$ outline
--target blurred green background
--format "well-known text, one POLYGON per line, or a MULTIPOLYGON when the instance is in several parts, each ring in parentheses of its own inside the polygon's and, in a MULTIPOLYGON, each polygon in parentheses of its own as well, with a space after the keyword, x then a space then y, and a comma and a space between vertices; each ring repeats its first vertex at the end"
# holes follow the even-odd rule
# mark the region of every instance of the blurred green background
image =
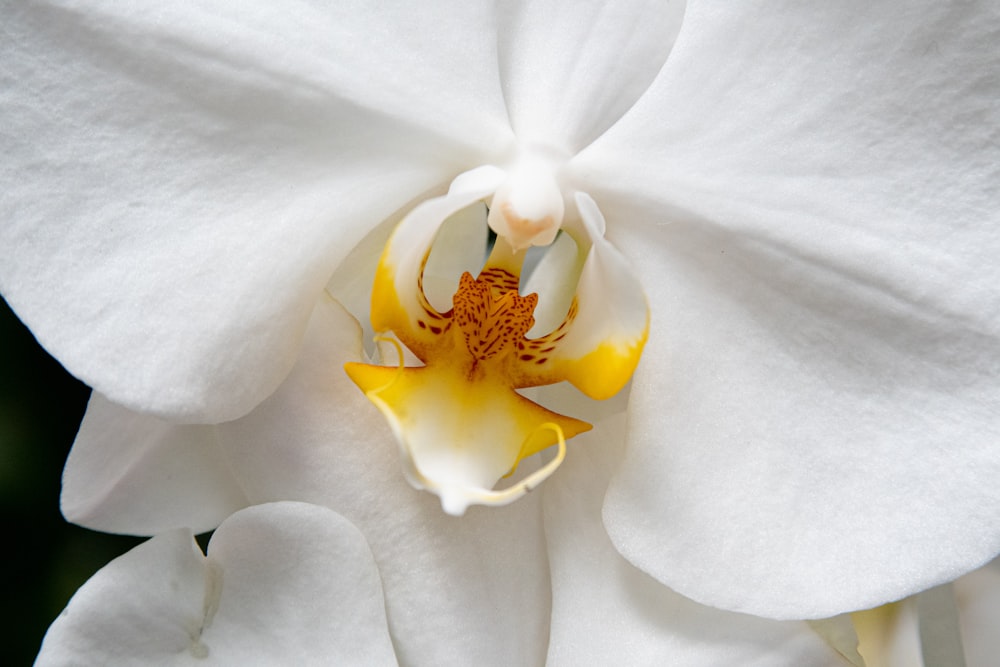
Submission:
POLYGON ((0 660, 5 665, 31 665, 48 626, 61 611, 77 588, 102 566, 140 541, 136 538, 97 533, 66 523, 59 511, 60 478, 63 465, 83 415, 90 389, 70 375, 37 344, 29 330, 17 319, 6 303, 0 300, 0 504, 6 536, 3 557, 8 582, 4 587, 0 625, 8 632, 0 660))

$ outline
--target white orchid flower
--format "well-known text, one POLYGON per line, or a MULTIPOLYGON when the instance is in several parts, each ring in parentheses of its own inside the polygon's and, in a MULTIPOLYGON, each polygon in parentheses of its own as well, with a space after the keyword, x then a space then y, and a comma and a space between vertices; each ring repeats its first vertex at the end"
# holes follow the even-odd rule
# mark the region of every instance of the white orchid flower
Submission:
MULTIPOLYGON (((98 391, 68 466, 63 504, 70 518, 95 527, 150 534, 176 527, 211 528, 240 506, 271 500, 305 500, 333 508, 362 528, 384 578, 390 629, 407 656, 443 635, 419 632, 431 622, 419 609, 443 579, 455 587, 456 599, 435 601, 451 620, 512 580, 531 603, 509 599, 502 607, 530 611, 500 630, 479 612, 443 631, 454 647, 488 651, 470 638, 545 635, 547 590, 538 499, 490 512, 474 508, 458 525, 386 476, 400 476, 386 426, 333 366, 302 369, 318 360, 362 362, 357 326, 323 295, 327 287, 345 301, 382 255, 394 267, 421 263, 427 245, 385 246, 395 220, 458 196, 489 200, 499 247, 550 241, 560 221, 581 246, 628 263, 586 301, 613 313, 620 304, 649 303, 648 341, 628 396, 628 448, 603 501, 603 522, 618 552, 660 582, 701 603, 777 618, 816 618, 883 604, 972 571, 1000 551, 998 335, 997 190, 998 11, 991 3, 852 6, 824 3, 628 3, 572 5, 458 3, 392 7, 189 3, 146 11, 97 2, 8 7, 1 29, 4 178, 0 289, 48 350, 98 391), (300 354, 312 312, 314 325, 337 349, 300 354), (479 192, 458 177, 495 167, 504 173, 479 192), (426 570, 405 561, 415 553, 428 560, 426 570)), ((559 262, 558 241, 537 276, 540 303, 583 284, 559 262)), ((413 271, 396 289, 399 299, 420 298, 413 271)), ((596 315, 577 331, 614 341, 596 315)), ((509 456, 473 481, 482 486, 511 463, 509 456)), ((585 433, 569 443, 573 449, 599 442, 585 433)))

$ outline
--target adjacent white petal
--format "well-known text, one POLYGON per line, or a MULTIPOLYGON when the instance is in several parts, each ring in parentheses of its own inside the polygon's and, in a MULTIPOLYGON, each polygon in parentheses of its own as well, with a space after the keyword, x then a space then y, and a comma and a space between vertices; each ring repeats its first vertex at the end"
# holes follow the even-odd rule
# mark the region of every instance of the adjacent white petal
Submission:
POLYGON ((210 652, 214 642, 229 656, 227 664, 344 664, 379 665, 396 664, 386 622, 382 588, 372 555, 362 533, 351 522, 329 509, 305 504, 283 502, 251 508, 232 516, 214 533, 208 549, 209 562, 221 570, 222 588, 216 613, 201 639, 210 652))
POLYGON ((614 542, 631 561, 681 592, 707 604, 778 617, 816 617, 881 604, 961 575, 1000 552, 1000 382, 1000 241, 996 183, 1000 181, 1000 143, 996 135, 998 80, 987 75, 1000 67, 1000 17, 994 4, 854 7, 790 3, 691 4, 671 59, 647 95, 573 166, 608 218, 609 238, 636 267, 650 299, 653 319, 647 349, 634 383, 629 457, 609 493, 606 518, 614 542))
MULTIPOLYGON (((229 515, 250 503, 229 463, 229 448, 239 444, 228 431, 242 432, 241 420, 213 425, 176 424, 122 408, 94 392, 64 471, 61 507, 66 519, 92 529, 149 536, 175 528, 190 528, 196 533, 213 529, 229 515)), ((314 308, 308 331, 308 338, 346 361, 360 355, 360 330, 355 319, 327 295, 314 308)), ((336 412, 337 402, 333 403, 335 419, 348 420, 352 417, 348 407, 336 412)), ((344 372, 339 364, 329 372, 339 375, 344 372)), ((313 358, 306 354, 299 364, 310 364, 313 358)))
POLYGON ((46 634, 36 665, 131 664, 183 663, 182 656, 196 646, 205 620, 206 598, 210 569, 188 530, 176 530, 162 535, 138 546, 105 566, 80 588, 46 634))
POLYGON ((496 77, 491 10, 477 3, 389 8, 362 2, 336 5, 199 2, 139 9, 108 2, 29 5, 7 12, 0 32, 0 106, 3 112, 0 218, 0 290, 42 343, 74 373, 122 406, 202 422, 238 417, 271 392, 292 365, 311 307, 340 259, 376 224, 420 193, 505 149, 510 139, 496 77))
POLYGON ((553 615, 547 666, 600 665, 604 664, 709 666, 730 665, 789 666, 849 665, 802 621, 773 621, 702 606, 671 591, 632 566, 614 550, 601 522, 601 502, 609 479, 622 457, 625 415, 621 413, 598 421, 593 432, 576 437, 564 467, 544 487, 545 526, 553 584, 553 615))
POLYGON ((62 512, 69 521, 101 531, 149 535, 183 527, 198 533, 213 529, 226 517, 248 504, 217 443, 216 425, 178 425, 121 408, 95 392, 91 397, 86 414, 64 469, 61 502, 62 512))
POLYGON ((400 661, 409 665, 487 665, 540 664, 545 652, 549 598, 538 496, 531 496, 502 509, 472 507, 461 520, 444 514, 436 497, 413 489, 404 479, 395 441, 381 414, 350 381, 343 369, 344 362, 361 360, 360 328, 355 324, 351 334, 342 324, 347 314, 330 302, 321 304, 304 344, 302 358, 283 385, 249 415, 219 431, 235 474, 253 503, 279 499, 301 500, 331 507, 355 523, 368 538, 382 577, 390 627, 400 661))
POLYGON ((213 535, 206 558, 201 555, 189 532, 179 530, 156 537, 106 565, 78 591, 64 611, 48 630, 36 665, 120 664, 179 665, 396 664, 388 634, 378 574, 363 536, 346 520, 328 509, 299 503, 278 503, 246 509, 230 517, 213 535))
POLYGON ((587 145, 614 123, 637 100, 654 78, 670 52, 684 13, 685 1, 651 2, 645 0, 574 2, 555 0, 543 2, 500 2, 497 41, 501 79, 512 125, 520 141, 554 146, 570 155, 587 145))
POLYGON ((630 560, 686 595, 718 606, 779 617, 822 617, 854 608, 875 606, 961 574, 1000 551, 1000 505, 996 376, 987 369, 997 342, 942 314, 923 313, 794 261, 741 245, 738 239, 661 229, 658 233, 621 227, 617 242, 645 280, 652 307, 650 338, 632 386, 629 455, 609 494, 606 518, 612 538, 630 560))

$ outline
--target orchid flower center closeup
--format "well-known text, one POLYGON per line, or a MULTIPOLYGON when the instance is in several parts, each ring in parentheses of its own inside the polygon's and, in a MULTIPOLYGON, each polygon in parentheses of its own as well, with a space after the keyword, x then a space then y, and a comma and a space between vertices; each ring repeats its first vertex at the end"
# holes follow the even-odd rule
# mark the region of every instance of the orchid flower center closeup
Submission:
POLYGON ((641 288, 616 250, 604 238, 605 222, 592 198, 576 191, 570 211, 553 171, 543 159, 526 159, 506 171, 489 165, 457 176, 446 195, 422 202, 400 222, 386 245, 378 264, 371 300, 371 318, 374 329, 398 346, 400 342, 424 365, 405 366, 402 348, 395 365, 346 364, 347 373, 386 417, 400 445, 406 477, 413 486, 438 494, 446 512, 460 516, 470 504, 503 505, 522 497, 549 476, 565 458, 566 440, 591 428, 588 423, 552 411, 524 397, 518 390, 568 381, 592 399, 608 399, 623 388, 635 370, 648 333, 648 309, 641 288), (424 290, 424 273, 438 230, 448 221, 456 216, 488 224, 498 237, 477 276, 465 271, 459 278, 448 311, 434 307, 424 290), (549 331, 531 336, 537 306, 551 307, 537 294, 521 295, 522 272, 529 247, 550 246, 564 229, 576 244, 575 256, 545 274, 574 292, 560 323, 549 331), (493 489, 501 477, 513 474, 520 461, 557 444, 558 452, 547 464, 505 489, 493 489))

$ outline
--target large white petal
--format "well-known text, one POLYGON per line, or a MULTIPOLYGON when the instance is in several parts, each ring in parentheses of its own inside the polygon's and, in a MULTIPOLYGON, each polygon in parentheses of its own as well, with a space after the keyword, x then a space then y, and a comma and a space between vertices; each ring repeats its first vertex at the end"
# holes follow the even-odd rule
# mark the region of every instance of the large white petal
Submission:
POLYGON ((728 5, 692 3, 670 61, 645 99, 576 163, 578 174, 608 217, 609 237, 636 266, 650 297, 653 318, 649 343, 634 386, 629 455, 609 494, 605 517, 614 542, 630 560, 677 590, 705 603, 777 617, 825 616, 902 597, 971 570, 1000 550, 1000 386, 1000 284, 998 86, 1000 19, 995 3, 855 5, 787 2, 728 5))
POLYGON ((592 141, 623 115, 653 80, 669 54, 680 26, 685 4, 684 0, 628 0, 575 2, 563 0, 540 1, 498 2, 497 38, 500 75, 512 125, 521 142, 553 146, 570 156, 592 141))
POLYGON ((492 10, 477 3, 385 7, 368 3, 190 3, 138 8, 110 2, 37 3, 9 8, 0 27, 0 107, 3 113, 0 215, 0 290, 41 342, 73 372, 117 403, 140 410, 204 421, 236 418, 270 393, 291 366, 311 308, 337 263, 369 229, 412 198, 504 148, 510 136, 496 74, 492 10))
POLYGON ((217 442, 216 429, 224 426, 175 424, 122 408, 94 392, 63 472, 61 503, 62 512, 69 521, 101 531, 150 535, 177 528, 189 528, 197 533, 213 529, 229 515, 248 504, 217 442))
POLYGON ((626 416, 622 413, 598 421, 594 431, 574 438, 566 463, 544 487, 545 526, 553 584, 552 627, 547 665, 683 665, 687 667, 730 665, 772 667, 791 666, 849 665, 802 621, 774 621, 705 607, 683 597, 648 577, 617 554, 601 522, 601 506, 608 481, 622 459, 626 416))
POLYGON ((297 503, 278 503, 245 509, 226 520, 213 535, 206 558, 201 555, 189 532, 179 530, 156 537, 106 565, 78 591, 62 614, 49 629, 36 665, 122 664, 139 665, 261 665, 396 664, 386 622, 379 576, 363 537, 353 525, 329 509, 297 503))
MULTIPOLYGON (((175 528, 190 528, 196 533, 210 530, 235 511, 250 504, 230 464, 227 447, 239 446, 237 434, 245 431, 239 420, 217 424, 178 424, 123 408, 94 392, 64 470, 61 509, 68 520, 96 530, 149 536, 175 528)), ((325 295, 314 307, 306 337, 314 343, 299 361, 300 366, 311 364, 318 346, 341 361, 332 372, 340 375, 343 361, 356 359, 360 349, 360 331, 356 320, 337 303, 325 295)), ((334 402, 330 414, 336 420, 349 420, 352 416, 347 406, 334 402)))
POLYGON ((177 530, 159 536, 134 548, 106 565, 79 589, 46 633, 36 665, 124 664, 153 664, 165 662, 191 650, 198 638, 206 616, 206 589, 211 572, 189 531, 177 530))
POLYGON ((411 665, 502 665, 539 664, 544 656, 549 604, 549 589, 538 496, 531 496, 502 509, 472 507, 461 520, 445 515, 436 496, 414 490, 404 479, 395 439, 381 414, 350 381, 343 369, 344 362, 361 360, 360 326, 344 329, 345 312, 331 301, 320 305, 304 342, 301 360, 281 387, 249 415, 219 430, 220 440, 229 455, 231 466, 252 503, 288 498, 329 506, 356 523, 371 545, 385 588, 388 619, 400 662, 411 665))

